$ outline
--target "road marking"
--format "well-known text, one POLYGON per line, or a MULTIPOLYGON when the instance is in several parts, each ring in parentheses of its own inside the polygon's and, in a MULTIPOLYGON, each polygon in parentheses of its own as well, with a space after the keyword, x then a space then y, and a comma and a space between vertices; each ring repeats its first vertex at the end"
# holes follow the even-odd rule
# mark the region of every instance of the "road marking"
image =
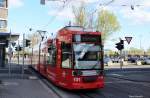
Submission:
POLYGON ((6 86, 12 85, 16 86, 20 85, 16 82, 3 82, 3 85, 6 86))
POLYGON ((118 83, 134 83, 131 81, 108 81, 110 82, 105 82, 105 84, 109 84, 118 83))
POLYGON ((39 79, 35 76, 29 76, 29 79, 34 80, 39 79))
POLYGON ((107 75, 118 76, 122 76, 124 75, 118 74, 109 74, 107 75))
POLYGON ((129 95, 128 94, 129 98, 144 98, 144 96, 142 95, 129 95))

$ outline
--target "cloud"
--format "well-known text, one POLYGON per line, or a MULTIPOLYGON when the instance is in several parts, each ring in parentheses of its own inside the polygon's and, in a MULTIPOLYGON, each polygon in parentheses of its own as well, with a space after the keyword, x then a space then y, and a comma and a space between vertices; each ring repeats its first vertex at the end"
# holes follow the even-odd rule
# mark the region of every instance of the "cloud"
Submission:
POLYGON ((52 10, 47 13, 51 16, 56 16, 57 14, 57 17, 61 17, 63 20, 64 16, 66 18, 74 18, 74 16, 72 12, 72 10, 68 9, 66 9, 59 12, 58 10, 52 10))
POLYGON ((71 21, 74 17, 74 15, 72 11, 72 7, 75 6, 75 7, 80 6, 80 5, 83 1, 86 5, 95 3, 99 1, 100 0, 68 0, 66 3, 62 2, 60 2, 56 1, 52 3, 53 2, 46 2, 49 4, 47 4, 49 8, 49 10, 48 15, 53 16, 57 15, 57 18, 61 19, 62 17, 62 19, 66 18, 70 20, 71 18, 71 21))
POLYGON ((133 11, 129 10, 123 10, 121 11, 123 15, 123 17, 129 20, 130 21, 132 22, 130 23, 135 22, 134 24, 138 24, 136 23, 141 24, 150 23, 150 12, 145 11, 143 10, 137 9, 133 11))
POLYGON ((150 1, 148 0, 144 0, 136 3, 139 3, 140 6, 139 7, 135 6, 133 7, 136 9, 132 10, 131 11, 130 7, 125 9, 125 8, 120 10, 120 14, 124 15, 123 16, 123 18, 128 19, 128 22, 129 20, 132 24, 136 25, 139 24, 143 24, 150 23, 150 1))
POLYGON ((134 2, 127 2, 127 0, 115 0, 115 1, 107 6, 102 6, 104 7, 97 6, 100 8, 106 9, 113 12, 118 16, 124 18, 125 21, 126 19, 126 21, 131 23, 131 25, 143 24, 150 23, 150 1, 148 0, 134 0, 134 2), (131 9, 131 5, 135 6, 134 7, 134 10, 131 9), (122 5, 126 5, 127 6, 122 6, 122 5), (141 6, 136 6, 136 5, 140 5, 141 6))
POLYGON ((110 10, 110 11, 115 13, 117 17, 118 15, 120 16, 126 20, 130 22, 135 25, 136 23, 141 24, 150 23, 150 1, 148 0, 134 0, 129 2, 129 0, 114 0, 113 2, 106 6, 98 6, 101 4, 106 4, 112 0, 107 0, 103 1, 99 0, 68 0, 68 2, 66 4, 64 9, 62 9, 59 11, 60 8, 63 8, 63 2, 55 2, 53 3, 51 2, 48 14, 51 16, 57 15, 57 18, 62 19, 67 18, 69 20, 73 18, 74 18, 74 16, 72 12, 72 6, 79 6, 81 2, 84 2, 86 4, 87 8, 90 8, 92 13, 93 12, 97 9, 97 11, 98 11, 103 8, 104 9, 110 10), (133 7, 136 9, 132 10, 131 10, 131 5, 142 5, 138 7, 136 6, 133 7), (127 6, 122 6, 122 5, 126 5, 127 6))
POLYGON ((24 6, 23 5, 23 0, 9 0, 9 7, 12 8, 16 8, 24 6))

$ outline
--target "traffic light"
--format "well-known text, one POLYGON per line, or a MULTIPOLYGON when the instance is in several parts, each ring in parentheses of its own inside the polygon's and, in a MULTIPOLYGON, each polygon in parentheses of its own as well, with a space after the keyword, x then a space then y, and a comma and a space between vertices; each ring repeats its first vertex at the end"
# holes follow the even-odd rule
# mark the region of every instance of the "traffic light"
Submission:
POLYGON ((19 46, 19 51, 23 50, 21 49, 23 48, 19 46))
POLYGON ((124 41, 122 40, 121 39, 119 43, 116 43, 116 47, 119 51, 120 50, 124 49, 124 41))
POLYGON ((15 48, 16 51, 21 51, 22 49, 22 47, 20 46, 18 46, 16 47, 15 48))
POLYGON ((18 51, 18 47, 15 47, 15 50, 18 51))
POLYGON ((26 46, 25 44, 26 47, 30 46, 31 42, 30 40, 26 39, 25 43, 26 41, 26 46))

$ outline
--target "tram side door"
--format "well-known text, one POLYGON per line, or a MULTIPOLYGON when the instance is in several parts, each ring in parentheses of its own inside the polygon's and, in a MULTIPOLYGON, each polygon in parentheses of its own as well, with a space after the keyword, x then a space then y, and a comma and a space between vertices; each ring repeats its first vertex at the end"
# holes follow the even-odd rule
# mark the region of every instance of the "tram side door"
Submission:
POLYGON ((57 79, 57 69, 56 71, 57 67, 56 65, 57 65, 56 61, 57 63, 56 59, 57 61, 56 57, 57 59, 57 51, 56 46, 52 44, 52 46, 51 44, 49 48, 48 49, 48 53, 46 57, 47 73, 47 77, 54 81, 58 80, 57 79))
POLYGON ((62 51, 61 56, 61 69, 60 74, 61 72, 60 76, 61 80, 65 85, 65 83, 69 85, 70 82, 71 84, 71 77, 72 73, 71 75, 72 71, 71 67, 72 69, 71 63, 71 59, 72 53, 71 55, 72 51, 71 48, 71 44, 67 43, 62 43, 61 46, 62 51))

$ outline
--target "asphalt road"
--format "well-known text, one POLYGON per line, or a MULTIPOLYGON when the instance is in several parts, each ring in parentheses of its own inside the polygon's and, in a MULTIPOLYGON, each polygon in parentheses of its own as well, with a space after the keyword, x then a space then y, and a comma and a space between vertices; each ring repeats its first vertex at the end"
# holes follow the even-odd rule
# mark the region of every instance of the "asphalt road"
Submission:
POLYGON ((102 89, 95 90, 89 91, 75 91, 77 92, 69 91, 65 90, 61 88, 55 86, 45 79, 40 76, 35 72, 33 70, 29 70, 28 75, 26 75, 26 77, 35 76, 38 78, 34 80, 30 80, 29 78, 22 79, 16 78, 18 79, 9 79, 9 77, 7 77, 8 79, 0 77, 0 81, 1 79, 3 83, 4 82, 6 88, 1 88, 0 95, 3 95, 3 97, 0 96, 0 98, 4 98, 2 97, 9 98, 13 98, 12 96, 16 95, 14 98, 31 98, 30 95, 33 98, 48 98, 49 95, 49 98, 53 97, 54 98, 150 98, 150 77, 149 79, 150 73, 150 68, 129 68, 127 69, 122 69, 124 70, 116 69, 110 69, 105 71, 105 87, 102 89), (22 86, 16 86, 20 84, 22 84, 22 86), (17 95, 19 95, 19 97, 16 97, 17 95), (24 90, 28 90, 29 91, 24 91, 24 90), (18 92, 18 91, 21 92, 18 94, 18 92), (24 96, 29 95, 26 97, 24 96), (34 91, 32 90, 35 89, 34 91), (21 90, 22 88, 22 92, 21 90), (40 94, 41 92, 41 96, 40 94))
POLYGON ((42 79, 47 86, 51 89, 53 89, 53 91, 58 94, 60 98, 150 98, 150 92, 149 94, 150 88, 150 77, 149 79, 150 74, 150 70, 149 68, 141 69, 137 68, 139 69, 126 69, 122 70, 118 69, 108 70, 105 72, 105 87, 102 89, 95 90, 89 91, 77 91, 75 92, 67 91, 61 88, 59 88, 55 86, 46 80, 44 79, 42 79))

